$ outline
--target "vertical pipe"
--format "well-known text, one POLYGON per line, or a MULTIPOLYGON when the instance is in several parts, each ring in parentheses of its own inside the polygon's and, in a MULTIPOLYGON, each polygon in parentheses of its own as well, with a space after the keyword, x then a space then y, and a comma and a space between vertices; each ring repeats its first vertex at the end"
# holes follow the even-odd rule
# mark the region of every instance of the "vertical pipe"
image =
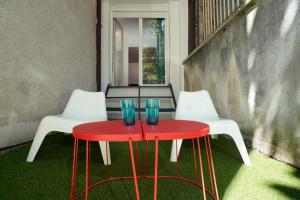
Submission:
POLYGON ((210 31, 212 36, 213 30, 213 0, 210 0, 210 20, 211 30, 210 31))
POLYGON ((218 27, 218 0, 215 0, 215 18, 216 22, 215 20, 216 26, 216 30, 218 27))
POLYGON ((231 10, 230 7, 231 9, 230 2, 232 0, 227 0, 227 6, 228 16, 227 14, 228 18, 231 14, 231 10))
POLYGON ((222 9, 221 5, 221 1, 223 0, 218 0, 218 26, 220 26, 222 22, 222 14, 221 7, 222 9))
POLYGON ((208 36, 208 12, 207 7, 208 9, 207 5, 207 1, 209 0, 205 0, 205 31, 206 29, 205 34, 205 40, 208 36))
POLYGON ((207 0, 207 17, 208 31, 207 37, 211 36, 210 35, 210 0, 207 0))
POLYGON ((223 0, 218 0, 219 8, 219 25, 223 24, 222 23, 222 4, 223 0))
POLYGON ((209 32, 209 34, 208 38, 211 34, 211 0, 208 0, 208 18, 209 30, 208 28, 209 32))
POLYGON ((190 53, 196 48, 196 44, 195 27, 195 1, 197 0, 188 0, 188 52, 190 53))
POLYGON ((208 15, 209 15, 208 8, 208 1, 210 0, 205 0, 205 5, 206 15, 205 19, 206 23, 205 21, 206 25, 206 38, 208 38, 209 32, 209 28, 208 15))
POLYGON ((96 75, 97 91, 101 91, 101 2, 102 2, 101 0, 97 0, 97 15, 96 32, 96 75))
POLYGON ((206 28, 205 15, 206 11, 205 6, 205 0, 202 0, 202 17, 203 31, 203 40, 207 39, 206 38, 206 28))
POLYGON ((220 25, 220 15, 219 10, 220 12, 220 0, 216 0, 217 8, 217 27, 221 26, 220 25))
POLYGON ((195 1, 194 5, 195 21, 194 20, 195 26, 194 24, 195 32, 195 46, 196 48, 199 44, 199 12, 198 7, 199 9, 198 3, 199 5, 199 0, 195 0, 194 3, 195 1))
POLYGON ((212 0, 212 32, 214 32, 215 28, 215 0, 212 0))
POLYGON ((224 3, 222 3, 223 15, 223 22, 226 18, 226 0, 221 1, 224 3))
POLYGON ((212 31, 212 18, 211 5, 212 1, 210 0, 208 0, 208 4, 209 2, 208 6, 209 18, 209 37, 211 35, 212 31))
POLYGON ((217 24, 217 0, 214 0, 214 21, 215 25, 214 29, 216 30, 218 25, 217 24))

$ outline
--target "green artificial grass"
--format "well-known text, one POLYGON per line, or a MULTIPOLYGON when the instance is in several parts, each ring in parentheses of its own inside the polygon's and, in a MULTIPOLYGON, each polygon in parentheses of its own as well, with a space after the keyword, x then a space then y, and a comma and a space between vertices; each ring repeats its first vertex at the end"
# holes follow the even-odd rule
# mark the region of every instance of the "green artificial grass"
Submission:
MULTIPOLYGON (((5 200, 60 199, 69 199, 73 151, 73 141, 72 136, 66 136, 62 134, 54 134, 56 135, 47 136, 39 151, 38 155, 33 163, 28 163, 25 161, 30 147, 30 144, 12 151, 0 156, 0 199, 5 200)), ((300 170, 283 163, 277 161, 254 151, 249 152, 252 162, 251 168, 244 166, 234 143, 230 140, 221 137, 217 140, 213 140, 212 144, 216 174, 219 192, 221 199, 230 200, 269 200, 300 199, 300 170)), ((110 143, 112 159, 112 164, 109 168, 102 166, 99 147, 97 143, 92 143, 91 150, 91 164, 90 179, 92 183, 104 178, 105 173, 114 176, 120 176, 131 175, 131 170, 130 159, 128 149, 128 143, 110 143)), ((190 200, 195 199, 202 199, 202 195, 201 190, 190 184, 168 179, 159 179, 158 184, 158 199, 165 200, 186 199, 190 200)), ((96 187, 89 192, 89 199, 110 199, 119 200, 135 199, 133 180, 124 180, 111 182, 96 187)), ((170 140, 159 143, 159 175, 174 175, 176 167, 174 163, 169 162, 171 144, 170 140)), ((192 147, 191 142, 185 141, 182 148, 180 156, 180 174, 191 179, 194 177, 193 166, 192 147)), ((78 189, 83 190, 85 182, 85 147, 83 142, 80 142, 79 150, 78 183, 78 189)), ((153 180, 139 180, 140 195, 142 200, 153 199, 153 180)), ((154 143, 151 141, 149 154, 150 162, 149 174, 153 174, 154 148, 154 143)), ((142 163, 144 162, 145 142, 139 143, 139 152, 142 163)), ((206 178, 206 185, 209 186, 208 178, 206 178)))

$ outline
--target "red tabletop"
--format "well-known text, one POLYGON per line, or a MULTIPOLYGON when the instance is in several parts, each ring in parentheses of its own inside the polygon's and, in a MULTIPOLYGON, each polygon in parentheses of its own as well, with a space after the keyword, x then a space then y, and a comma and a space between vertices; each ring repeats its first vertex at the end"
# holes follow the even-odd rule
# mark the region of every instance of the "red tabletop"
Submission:
POLYGON ((183 120, 159 120, 159 121, 158 125, 148 125, 145 120, 142 123, 143 131, 145 140, 155 140, 156 137, 158 137, 158 140, 163 140, 184 139, 188 139, 200 137, 204 136, 209 134, 209 125, 199 122, 183 120))
POLYGON ((130 137, 133 141, 142 141, 143 139, 142 129, 141 125, 141 121, 137 120, 134 126, 124 126, 123 121, 121 120, 118 120, 114 121, 106 121, 87 123, 76 126, 73 129, 73 133, 74 137, 75 137, 82 140, 95 141, 113 141, 117 142, 128 141, 130 137))

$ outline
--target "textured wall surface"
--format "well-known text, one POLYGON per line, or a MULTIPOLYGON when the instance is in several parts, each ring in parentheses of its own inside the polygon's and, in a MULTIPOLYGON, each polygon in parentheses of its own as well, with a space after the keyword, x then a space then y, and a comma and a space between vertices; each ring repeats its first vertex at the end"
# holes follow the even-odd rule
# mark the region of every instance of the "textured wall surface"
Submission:
POLYGON ((196 90, 205 89, 209 91, 221 117, 228 117, 237 121, 242 129, 243 137, 250 142, 254 148, 278 159, 300 166, 300 4, 299 0, 264 0, 258 2, 257 8, 242 16, 238 16, 225 30, 214 38, 186 63, 185 70, 185 90, 196 90))
POLYGON ((96 16, 96 0, 53 0, 49 1, 33 0, 1 0, 0 3, 0 148, 31 140, 34 135, 40 120, 45 115, 61 113, 72 91, 77 88, 93 91, 96 90, 96 43, 95 36, 96 28, 95 24, 96 16))

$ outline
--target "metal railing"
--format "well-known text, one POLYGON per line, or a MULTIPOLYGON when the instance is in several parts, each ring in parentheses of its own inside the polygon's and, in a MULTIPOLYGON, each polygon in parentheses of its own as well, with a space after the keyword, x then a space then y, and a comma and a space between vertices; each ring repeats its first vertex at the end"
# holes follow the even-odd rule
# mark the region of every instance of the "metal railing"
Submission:
POLYGON ((197 2, 196 4, 195 12, 199 14, 196 16, 195 25, 196 47, 188 56, 188 57, 183 60, 183 64, 186 64, 188 60, 196 54, 200 50, 206 45, 207 45, 212 38, 226 28, 238 15, 242 15, 245 13, 250 12, 251 9, 255 8, 257 4, 257 0, 193 0, 197 2))
MULTIPOLYGON (((137 106, 136 111, 138 112, 138 116, 140 120, 141 118, 141 112, 145 112, 145 108, 142 108, 141 105, 141 99, 151 98, 164 99, 172 99, 173 105, 173 107, 167 108, 160 108, 159 112, 175 112, 176 110, 177 105, 174 93, 173 88, 171 83, 167 84, 169 85, 163 86, 138 86, 140 85, 134 86, 111 86, 109 83, 107 86, 105 94, 107 100, 108 99, 122 99, 126 98, 137 99, 137 106), (141 95, 141 90, 147 88, 165 88, 169 90, 171 95, 166 96, 150 95, 149 96, 141 95), (130 96, 132 95, 122 96, 111 96, 109 95, 109 91, 115 89, 123 89, 121 88, 125 89, 132 88, 137 90, 138 91, 138 95, 130 96)), ((119 107, 107 107, 107 111, 121 111, 121 108, 119 107)))
POLYGON ((197 7, 196 16, 199 19, 195 22, 199 24, 195 26, 198 33, 197 36, 197 40, 198 44, 210 37, 226 20, 229 17, 234 14, 237 9, 242 5, 243 5, 248 1, 246 0, 196 0, 197 4, 196 2, 197 7))

